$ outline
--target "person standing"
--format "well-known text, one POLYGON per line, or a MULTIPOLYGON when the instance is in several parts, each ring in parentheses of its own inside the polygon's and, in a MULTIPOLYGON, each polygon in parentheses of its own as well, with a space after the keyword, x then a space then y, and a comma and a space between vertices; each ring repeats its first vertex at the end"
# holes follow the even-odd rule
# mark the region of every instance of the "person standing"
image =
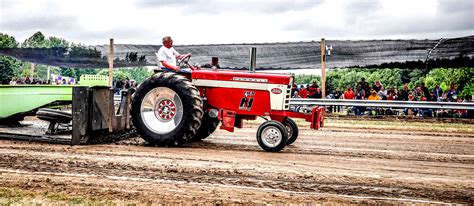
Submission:
POLYGON ((350 99, 348 100, 354 99, 355 95, 355 94, 351 86, 350 85, 344 93, 343 98, 344 99, 350 99))
POLYGON ((400 98, 402 99, 400 100, 407 101, 409 100, 408 96, 409 98, 410 89, 409 91, 408 85, 409 84, 405 83, 404 88, 401 92, 400 98))
POLYGON ((314 83, 309 87, 308 93, 309 92, 308 96, 310 97, 308 98, 316 98, 316 94, 317 90, 319 87, 316 82, 312 82, 314 83))
POLYGON ((443 91, 439 84, 437 84, 433 91, 434 94, 436 98, 436 101, 440 102, 443 94, 443 91))
MULTIPOLYGON (((376 90, 372 89, 370 93, 372 94, 370 95, 369 95, 367 99, 369 100, 378 101, 382 99, 377 93, 376 90)), ((369 114, 370 115, 375 115, 383 113, 378 111, 380 111, 380 109, 378 108, 370 107, 368 108, 369 114)))
POLYGON ((429 89, 424 85, 426 84, 422 82, 420 85, 421 90, 423 91, 424 97, 425 97, 427 101, 431 101, 429 93, 429 89))
POLYGON ((376 82, 375 80, 375 83, 372 88, 378 93, 380 91, 383 86, 378 79, 376 82))
POLYGON ((360 84, 361 88, 362 89, 363 89, 365 93, 364 96, 364 97, 368 97, 370 94, 370 86, 368 82, 366 82, 364 77, 362 77, 360 82, 356 85, 359 86, 360 84))
MULTIPOLYGON (((340 88, 337 88, 334 94, 334 99, 340 99, 342 98, 342 94, 339 89, 340 88)), ((341 108, 341 106, 335 106, 334 112, 340 112, 341 108)))
POLYGON ((304 85, 301 85, 299 90, 298 92, 298 96, 299 94, 300 98, 307 98, 308 96, 308 92, 306 88, 305 89, 304 85))
POLYGON ((119 78, 115 85, 115 92, 116 94, 120 94, 120 92, 123 88, 124 84, 121 78, 119 78))
POLYGON ((130 80, 127 76, 126 78, 124 86, 125 91, 126 90, 130 89, 131 83, 130 85, 130 80))

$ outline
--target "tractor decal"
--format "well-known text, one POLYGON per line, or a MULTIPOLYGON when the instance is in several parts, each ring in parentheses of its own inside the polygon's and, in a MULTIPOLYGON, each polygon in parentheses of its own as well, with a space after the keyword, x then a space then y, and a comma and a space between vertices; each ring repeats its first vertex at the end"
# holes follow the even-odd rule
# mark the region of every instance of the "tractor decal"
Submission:
POLYGON ((274 94, 281 94, 282 92, 283 91, 279 88, 275 88, 271 89, 271 92, 274 94))
POLYGON ((250 111, 252 107, 254 99, 255 93, 256 92, 250 91, 245 91, 243 96, 240 102, 239 109, 242 110, 250 111))

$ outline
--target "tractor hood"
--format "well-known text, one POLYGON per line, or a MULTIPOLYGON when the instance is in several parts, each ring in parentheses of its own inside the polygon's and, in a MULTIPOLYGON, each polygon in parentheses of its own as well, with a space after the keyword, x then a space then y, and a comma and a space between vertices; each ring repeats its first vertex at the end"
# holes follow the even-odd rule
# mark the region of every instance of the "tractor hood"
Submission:
POLYGON ((191 77, 193 80, 198 79, 213 80, 220 81, 247 82, 269 84, 273 84, 288 85, 293 83, 294 75, 292 74, 287 74, 265 73, 256 73, 240 71, 230 70, 220 70, 204 69, 199 70, 194 70, 191 77))

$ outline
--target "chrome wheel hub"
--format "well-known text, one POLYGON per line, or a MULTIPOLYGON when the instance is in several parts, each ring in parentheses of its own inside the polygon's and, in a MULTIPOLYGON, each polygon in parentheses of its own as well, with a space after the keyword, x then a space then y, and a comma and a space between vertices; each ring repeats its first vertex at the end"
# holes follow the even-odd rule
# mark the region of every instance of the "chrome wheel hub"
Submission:
POLYGON ((163 99, 165 100, 161 100, 158 104, 156 104, 155 112, 155 116, 158 118, 160 118, 163 120, 168 121, 172 119, 176 114, 176 109, 177 111, 175 104, 172 100, 167 99, 163 99))
POLYGON ((282 139, 282 134, 280 130, 277 127, 273 126, 269 126, 263 130, 262 133, 262 140, 265 145, 269 147, 274 147, 281 143, 282 139))
POLYGON ((165 134, 170 132, 174 130, 181 123, 183 116, 183 105, 181 99, 176 92, 171 89, 164 87, 158 87, 149 91, 145 96, 142 102, 140 107, 141 117, 147 128, 158 134, 165 134))

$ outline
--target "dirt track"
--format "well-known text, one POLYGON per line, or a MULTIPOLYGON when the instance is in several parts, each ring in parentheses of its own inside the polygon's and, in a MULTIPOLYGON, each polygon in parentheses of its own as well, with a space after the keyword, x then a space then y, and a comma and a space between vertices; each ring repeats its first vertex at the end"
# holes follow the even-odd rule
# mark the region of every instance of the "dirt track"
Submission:
POLYGON ((296 142, 279 153, 268 153, 261 150, 255 140, 256 124, 232 133, 218 131, 205 141, 191 144, 178 148, 156 148, 147 146, 140 138, 127 139, 111 144, 76 146, 59 145, 31 142, 0 140, 0 201, 12 201, 13 196, 18 201, 52 201, 56 200, 103 201, 138 203, 338 203, 474 203, 474 125, 439 123, 396 123, 371 121, 367 123, 355 120, 329 120, 321 131, 311 131, 306 123, 300 124, 300 137, 296 142))

